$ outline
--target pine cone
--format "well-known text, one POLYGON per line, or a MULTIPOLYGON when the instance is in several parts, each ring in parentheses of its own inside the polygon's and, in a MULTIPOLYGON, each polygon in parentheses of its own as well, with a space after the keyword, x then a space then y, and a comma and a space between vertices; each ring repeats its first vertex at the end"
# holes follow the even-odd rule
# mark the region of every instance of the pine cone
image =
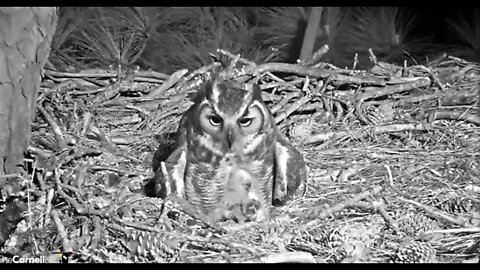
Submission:
POLYGON ((170 258, 181 248, 181 243, 179 239, 176 239, 170 235, 151 232, 139 231, 133 230, 127 237, 127 245, 132 256, 142 257, 148 260, 154 260, 158 262, 162 262, 166 258, 170 258))
MULTIPOLYGON (((401 213, 401 217, 398 218, 399 222, 399 228, 409 236, 412 237, 416 237, 425 232, 428 231, 440 229, 439 225, 437 221, 427 216, 422 212, 410 212, 406 213, 401 213)), ((431 235, 432 237, 435 235, 431 235)))
POLYGON ((436 252, 434 248, 427 242, 421 242, 415 241, 413 242, 409 242, 405 244, 400 246, 392 257, 390 262, 399 263, 436 263, 436 252))
POLYGON ((288 136, 291 141, 298 143, 302 143, 310 136, 311 136, 317 127, 317 125, 314 120, 308 119, 306 120, 302 120, 291 125, 288 130, 288 136))

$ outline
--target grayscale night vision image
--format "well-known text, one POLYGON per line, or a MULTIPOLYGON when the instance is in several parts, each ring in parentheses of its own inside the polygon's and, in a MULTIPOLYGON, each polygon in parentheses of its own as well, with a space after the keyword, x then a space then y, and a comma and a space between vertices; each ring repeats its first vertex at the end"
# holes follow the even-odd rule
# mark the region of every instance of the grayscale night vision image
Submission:
POLYGON ((287 7, 0 7, 0 264, 88 263, 480 263, 480 8, 476 7, 287 7))

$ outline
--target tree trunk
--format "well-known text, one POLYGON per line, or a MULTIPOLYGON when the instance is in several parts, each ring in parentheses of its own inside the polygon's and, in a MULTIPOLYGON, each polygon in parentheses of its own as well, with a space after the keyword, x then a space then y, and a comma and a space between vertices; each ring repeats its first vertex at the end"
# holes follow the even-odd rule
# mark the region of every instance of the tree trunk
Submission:
POLYGON ((22 162, 30 141, 31 121, 35 112, 37 95, 41 80, 41 72, 49 54, 51 41, 55 31, 57 19, 56 8, 52 7, 43 8, 33 7, 1 7, 0 12, 0 181, 2 175, 17 173, 22 162))
POLYGON ((300 60, 309 61, 312 57, 314 46, 316 39, 323 9, 322 7, 312 7, 309 14, 307 26, 305 31, 304 36, 302 47, 300 55, 300 60))

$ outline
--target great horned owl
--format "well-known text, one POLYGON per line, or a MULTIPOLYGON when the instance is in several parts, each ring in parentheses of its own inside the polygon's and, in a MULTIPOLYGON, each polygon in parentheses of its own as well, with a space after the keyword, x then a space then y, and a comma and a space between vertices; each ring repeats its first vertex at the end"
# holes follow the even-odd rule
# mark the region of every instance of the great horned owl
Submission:
POLYGON ((237 82, 215 79, 203 84, 193 99, 194 103, 181 119, 177 133, 175 150, 164 163, 169 176, 166 177, 159 166, 160 162, 154 160, 155 177, 152 182, 154 196, 165 197, 167 184, 172 193, 185 199, 207 216, 214 216, 219 219, 231 216, 243 215, 246 220, 261 220, 268 216, 267 208, 272 205, 283 205, 288 197, 294 194, 300 185, 306 181, 307 175, 306 165, 301 154, 278 129, 271 113, 262 100, 260 87, 256 84, 241 84, 237 82))

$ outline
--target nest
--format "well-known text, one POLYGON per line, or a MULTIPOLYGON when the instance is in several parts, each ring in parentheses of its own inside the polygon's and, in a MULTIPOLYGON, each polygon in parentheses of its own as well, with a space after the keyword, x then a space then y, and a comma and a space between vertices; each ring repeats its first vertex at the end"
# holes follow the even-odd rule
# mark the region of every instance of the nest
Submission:
POLYGON ((259 65, 218 49, 217 54, 230 61, 226 68, 217 62, 194 71, 180 70, 169 76, 151 71, 125 70, 94 70, 70 73, 47 70, 38 98, 37 115, 32 127, 31 159, 26 159, 26 172, 19 177, 25 187, 18 194, 29 198, 25 217, 3 247, 3 256, 18 254, 25 256, 51 255, 56 252, 74 262, 460 262, 477 260, 480 252, 480 222, 479 111, 480 65, 444 56, 424 66, 401 67, 376 61, 373 54, 374 67, 369 71, 342 69, 323 63, 268 63, 259 65), (220 70, 225 78, 257 82, 263 91, 263 99, 274 115, 276 123, 304 155, 309 169, 306 193, 273 210, 271 220, 260 222, 209 224, 178 200, 151 198, 141 194, 142 187, 153 174, 151 167, 152 157, 157 148, 171 146, 180 118, 192 103, 189 98, 199 85, 220 70))

